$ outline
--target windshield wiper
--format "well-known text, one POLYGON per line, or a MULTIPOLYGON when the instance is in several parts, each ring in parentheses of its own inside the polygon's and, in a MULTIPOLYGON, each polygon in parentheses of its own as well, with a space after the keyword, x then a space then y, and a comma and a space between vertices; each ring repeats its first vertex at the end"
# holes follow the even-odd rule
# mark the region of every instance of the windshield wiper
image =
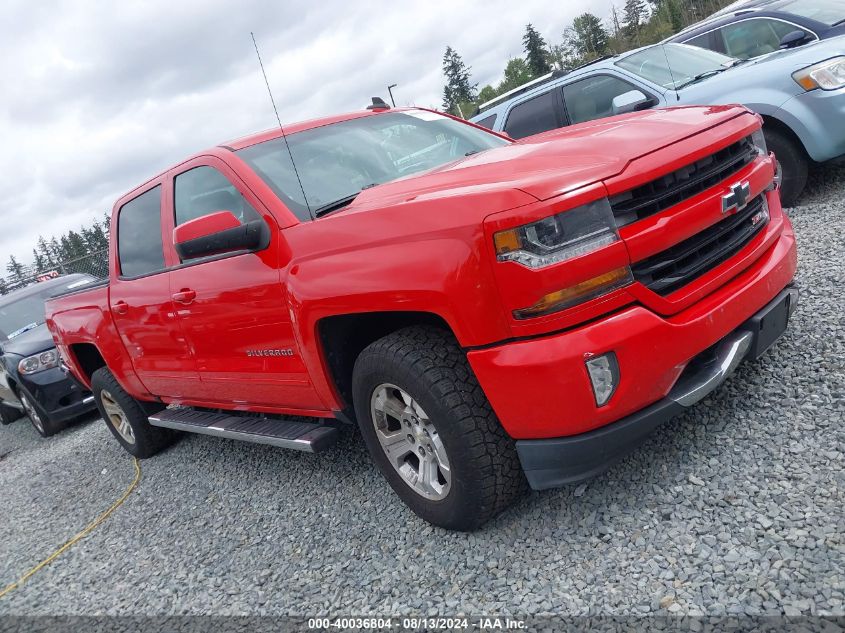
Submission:
POLYGON ((697 75, 688 81, 680 85, 677 89, 681 89, 686 87, 692 84, 697 82, 724 72, 729 69, 726 67, 722 67, 724 68, 712 69, 704 72, 697 75))
POLYGON ((377 186, 379 183, 372 183, 363 187, 357 192, 341 198, 316 208, 314 211, 314 217, 320 217, 329 213, 333 212, 351 204, 360 194, 364 190, 377 186))

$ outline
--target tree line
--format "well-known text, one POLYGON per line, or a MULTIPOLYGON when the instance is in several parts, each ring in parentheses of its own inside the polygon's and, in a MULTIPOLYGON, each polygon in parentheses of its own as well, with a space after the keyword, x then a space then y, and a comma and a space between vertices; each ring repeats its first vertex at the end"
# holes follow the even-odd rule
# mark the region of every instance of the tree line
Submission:
POLYGON ((443 90, 443 110, 467 119, 477 111, 478 106, 527 82, 556 70, 567 71, 604 56, 617 54, 643 46, 656 43, 730 4, 734 0, 625 0, 623 7, 613 4, 609 15, 605 21, 589 11, 577 16, 561 35, 558 43, 548 43, 530 22, 526 27, 522 42, 525 56, 510 59, 504 68, 502 81, 495 85, 485 85, 479 90, 471 78, 471 67, 467 66, 454 48, 448 45, 442 61, 446 83, 443 90))
POLYGON ((79 231, 70 230, 58 237, 53 236, 49 239, 39 235, 35 246, 32 250, 32 263, 24 264, 11 254, 5 267, 7 274, 5 278, 0 278, 0 294, 4 294, 32 280, 36 275, 46 273, 54 270, 60 274, 72 272, 85 272, 96 275, 103 270, 101 255, 108 247, 110 217, 106 213, 100 222, 96 220, 86 226, 80 227, 79 231))

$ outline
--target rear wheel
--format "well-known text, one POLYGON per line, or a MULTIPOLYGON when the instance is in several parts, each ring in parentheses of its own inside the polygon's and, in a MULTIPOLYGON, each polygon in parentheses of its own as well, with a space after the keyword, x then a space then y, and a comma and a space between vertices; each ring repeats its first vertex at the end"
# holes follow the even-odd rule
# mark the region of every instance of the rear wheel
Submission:
POLYGON ((49 437, 60 431, 63 425, 51 419, 48 413, 33 399, 26 393, 21 390, 19 396, 22 406, 32 425, 39 434, 43 437, 49 437))
POLYGON ((108 428, 124 449, 132 455, 139 458, 151 457, 171 444, 176 439, 176 433, 168 429, 151 426, 147 417, 156 409, 161 410, 164 406, 156 403, 141 403, 130 396, 120 385, 107 368, 101 368, 94 372, 91 379, 91 387, 99 410, 108 428))
POLYGON ((790 207, 794 206, 804 189, 808 180, 809 161, 803 149, 798 142, 786 133, 776 128, 765 127, 764 132, 767 148, 775 154, 781 176, 781 183, 780 198, 784 207, 790 207))
POLYGON ((353 376, 353 393, 356 415, 362 434, 376 465, 398 495, 413 511, 428 522, 447 529, 474 530, 515 501, 526 488, 513 440, 503 430, 469 366, 465 355, 450 334, 436 328, 410 327, 391 334, 366 347, 356 361, 353 376))

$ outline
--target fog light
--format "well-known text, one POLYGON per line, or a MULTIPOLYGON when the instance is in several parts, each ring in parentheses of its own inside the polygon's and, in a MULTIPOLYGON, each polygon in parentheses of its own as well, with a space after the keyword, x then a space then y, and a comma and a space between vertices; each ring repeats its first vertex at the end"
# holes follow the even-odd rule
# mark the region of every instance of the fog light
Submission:
POLYGON ((612 396, 616 389, 619 379, 619 369, 616 357, 612 351, 592 358, 585 362, 591 382, 597 406, 602 406, 606 404, 612 396))

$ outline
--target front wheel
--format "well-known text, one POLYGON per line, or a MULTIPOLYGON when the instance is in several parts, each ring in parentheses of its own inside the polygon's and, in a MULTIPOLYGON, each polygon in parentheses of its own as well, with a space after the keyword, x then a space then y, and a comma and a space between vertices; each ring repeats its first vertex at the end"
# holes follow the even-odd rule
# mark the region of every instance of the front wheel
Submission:
POLYGON ((386 336, 365 348, 356 361, 353 376, 353 393, 356 416, 367 447, 380 471, 400 498, 417 514, 428 522, 444 528, 466 531, 476 529, 515 501, 527 487, 513 440, 506 434, 492 410, 461 349, 449 334, 436 328, 410 327, 386 336))
POLYGON ((24 411, 28 417, 34 429, 43 437, 49 437, 61 430, 62 425, 53 420, 47 412, 33 399, 28 394, 21 390, 19 394, 19 398, 23 407, 24 411))
POLYGON ((774 153, 781 175, 781 188, 780 193, 781 201, 784 207, 793 207, 804 189, 808 179, 809 161, 801 145, 787 134, 778 129, 764 128, 764 135, 768 149, 774 153))
POLYGON ((173 442, 176 436, 172 430, 151 426, 148 417, 154 407, 160 409, 164 406, 148 402, 143 404, 136 400, 125 391, 107 368, 101 368, 94 372, 91 378, 92 391, 100 413, 110 431, 125 450, 135 457, 146 458, 155 455, 173 442))

